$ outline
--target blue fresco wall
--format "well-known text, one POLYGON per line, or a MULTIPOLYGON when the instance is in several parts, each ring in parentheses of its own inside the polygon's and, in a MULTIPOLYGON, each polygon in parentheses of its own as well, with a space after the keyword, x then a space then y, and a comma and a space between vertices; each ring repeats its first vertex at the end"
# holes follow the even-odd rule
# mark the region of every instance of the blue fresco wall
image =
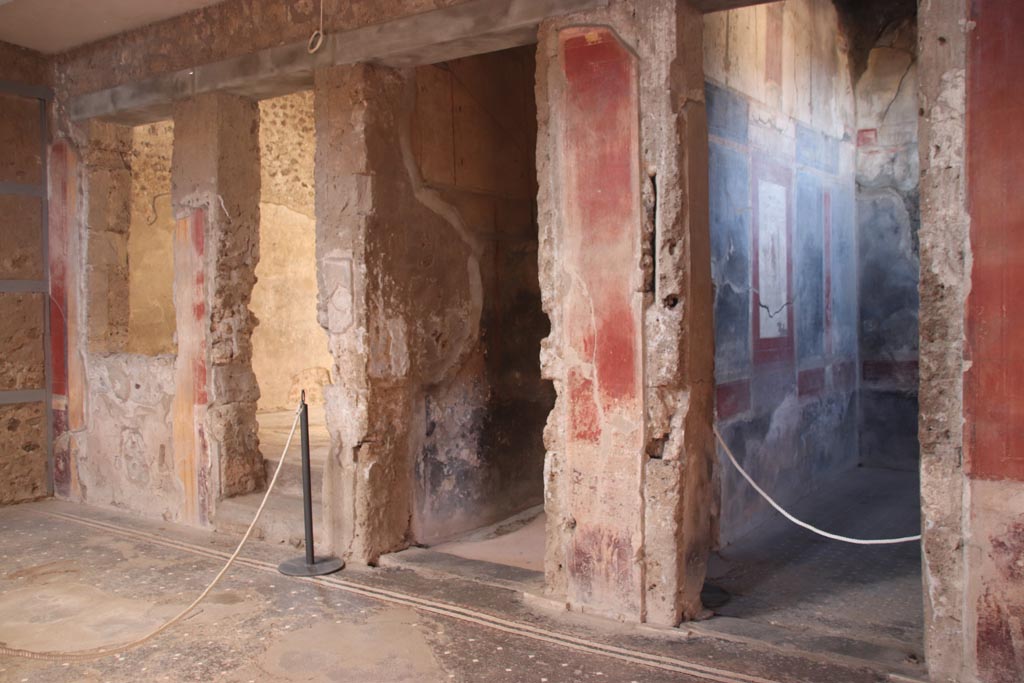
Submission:
MULTIPOLYGON (((913 20, 894 23, 882 31, 862 68, 852 69, 847 40, 832 1, 788 0, 704 15, 704 65, 709 136, 710 219, 715 300, 716 425, 750 476, 786 506, 859 465, 910 470, 917 468, 918 246, 917 35, 913 20)), ((724 547, 775 514, 720 455, 719 543, 724 547)))
POLYGON ((863 465, 915 471, 919 465, 918 422, 918 379, 919 183, 917 124, 916 29, 913 20, 887 27, 869 56, 867 67, 857 82, 857 200, 860 277, 863 286, 860 298, 860 450, 863 465))
MULTIPOLYGON (((766 118, 763 106, 734 89, 708 81, 710 208, 716 349, 717 425, 734 453, 754 479, 783 504, 796 500, 813 488, 857 464, 857 245, 855 215, 854 144, 777 113, 766 118), (766 283, 757 244, 785 225, 785 302, 771 316, 786 316, 784 335, 763 337, 759 299, 772 300, 771 295, 758 289, 766 283), (756 196, 765 183, 785 190, 786 210, 771 214, 756 196)), ((719 523, 720 545, 727 545, 774 514, 735 472, 724 458, 720 458, 721 496, 719 523)))

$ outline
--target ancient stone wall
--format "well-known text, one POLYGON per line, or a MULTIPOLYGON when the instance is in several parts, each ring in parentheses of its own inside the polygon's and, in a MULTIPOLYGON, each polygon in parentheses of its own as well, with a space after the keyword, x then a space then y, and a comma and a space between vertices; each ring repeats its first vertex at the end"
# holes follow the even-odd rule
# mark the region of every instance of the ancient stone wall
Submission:
POLYGON ((0 486, 0 505, 34 500, 48 495, 47 486, 46 423, 43 403, 18 403, 0 406, 0 476, 3 482, 0 486))
POLYGON ((87 366, 87 380, 90 392, 87 416, 88 429, 84 447, 77 452, 76 464, 78 499, 91 504, 115 507, 170 521, 184 521, 182 484, 176 476, 171 425, 171 409, 174 393, 174 356, 153 357, 131 354, 90 354, 87 366))
POLYGON ((53 155, 68 176, 57 180, 72 190, 57 193, 56 225, 67 234, 69 378, 76 386, 69 393, 69 443, 60 442, 57 489, 61 496, 100 505, 109 505, 172 521, 207 525, 217 499, 257 489, 265 477, 256 442, 255 411, 258 390, 249 365, 249 337, 254 322, 247 307, 257 259, 259 172, 257 106, 250 100, 216 94, 178 105, 173 130, 169 123, 136 129, 93 121, 75 131, 82 158, 78 173, 68 141, 55 146, 53 155), (168 353, 176 332, 176 354, 168 353), (173 205, 176 223, 166 213, 173 205))
POLYGON ((329 426, 341 457, 331 459, 325 479, 325 499, 336 547, 366 561, 409 542, 432 543, 465 530, 485 525, 541 501, 542 461, 541 428, 550 406, 550 391, 540 379, 536 353, 547 325, 539 304, 534 209, 532 55, 529 50, 515 50, 401 72, 381 67, 332 68, 317 74, 317 244, 321 293, 321 320, 328 331, 339 374, 326 393, 329 426))
POLYGON ((537 57, 538 159, 541 291, 552 331, 542 344, 542 372, 553 381, 558 397, 545 429, 546 578, 549 594, 572 609, 670 625, 702 614, 699 597, 710 538, 712 341, 707 214, 707 138, 704 108, 700 16, 681 3, 611 2, 608 8, 547 21, 540 29, 537 57))
MULTIPOLYGON (((0 458, 0 505, 45 497, 49 492, 46 404, 42 401, 27 401, 25 394, 45 390, 48 379, 45 374, 44 330, 47 300, 45 291, 0 291, 0 458), (4 392, 19 392, 20 396, 8 394, 4 392)), ((40 99, 5 92, 0 94, 0 182, 21 189, 0 190, 0 281, 39 281, 47 279, 48 264, 44 261, 43 238, 43 214, 45 197, 44 146, 40 99)), ((34 86, 44 86, 48 80, 43 56, 0 42, 0 80, 34 86)))
POLYGON ((416 501, 412 537, 417 542, 430 543, 468 529, 486 525, 542 501, 543 426, 553 402, 552 388, 540 379, 539 348, 549 324, 541 309, 537 266, 536 187, 534 157, 536 118, 532 89, 534 65, 533 48, 519 48, 415 69, 415 107, 411 119, 411 148, 424 188, 436 192, 447 214, 455 213, 474 244, 479 245, 482 308, 472 350, 461 368, 451 368, 452 377, 425 387, 426 435, 416 459, 416 501))
POLYGON ((169 354, 175 351, 175 316, 173 296, 173 247, 174 217, 171 209, 170 182, 174 124, 170 121, 136 127, 132 131, 131 162, 131 199, 129 228, 127 241, 128 279, 128 326, 126 350, 145 355, 169 354))
POLYGON ((85 288, 87 299, 87 329, 88 351, 92 353, 107 353, 124 352, 127 347, 129 308, 128 252, 127 248, 131 208, 131 162, 132 130, 127 127, 99 122, 89 122, 86 147, 83 157, 85 180, 88 196, 85 206, 86 254, 85 288))
MULTIPOLYGON (((48 485, 47 440, 44 402, 24 402, 20 403, 0 404, 0 505, 47 496, 48 485)), ((44 307, 45 295, 41 293, 6 293, 0 293, 0 320, 4 321, 0 335, 0 391, 23 391, 43 389, 45 385, 44 366, 44 307)), ((40 226, 38 222, 34 225, 38 233, 40 226)))
POLYGON ((251 308, 258 321, 252 340, 252 364, 260 389, 259 410, 294 408, 299 390, 306 389, 309 403, 322 402, 322 385, 330 382, 332 361, 327 345, 327 338, 316 317, 317 294, 315 248, 314 168, 315 140, 312 90, 260 102, 260 152, 261 174, 260 219, 260 260, 257 268, 251 308))
POLYGON ((175 243, 175 290, 178 338, 174 407, 175 457, 186 492, 186 515, 192 522, 208 523, 217 499, 249 492, 261 487, 265 477, 262 459, 259 453, 255 415, 259 389, 251 367, 251 335, 256 322, 249 306, 259 255, 259 209, 260 181, 258 104, 250 99, 214 92, 175 104, 175 130, 172 166, 172 202, 177 220, 175 243))
MULTIPOLYGON (((86 128, 81 168, 84 193, 79 204, 61 196, 56 218, 66 231, 82 231, 77 236, 84 249, 67 249, 69 317, 69 359, 82 362, 82 383, 76 390, 88 396, 76 399, 75 419, 69 421, 71 443, 62 446, 57 461, 56 486, 58 495, 96 505, 111 506, 170 521, 184 521, 182 485, 175 472, 170 410, 175 392, 173 378, 174 356, 169 354, 174 330, 174 310, 169 291, 172 263, 166 231, 169 216, 153 215, 154 201, 168 205, 171 129, 167 123, 136 129, 92 121, 86 128), (78 335, 77 299, 84 300, 85 339, 78 335), (74 221, 80 207, 82 223, 74 221)), ((62 160, 71 154, 62 147, 62 160)))
MULTIPOLYGON (((784 506, 857 462, 857 258, 855 190, 854 103, 846 44, 833 3, 793 0, 705 15, 705 63, 709 115, 712 261, 716 290, 715 307, 717 423, 729 446, 749 474, 784 506)), ((721 494, 718 542, 726 545, 774 514, 722 455, 720 459, 721 494)))
POLYGON ((45 56, 32 50, 1 41, 0 42, 0 71, 4 80, 34 86, 45 86, 51 84, 50 60, 45 56))
MULTIPOLYGON (((121 83, 141 80, 153 75, 225 59, 292 42, 305 42, 318 23, 319 5, 308 1, 284 3, 266 0, 229 0, 76 48, 58 56, 54 61, 55 87, 60 96, 90 92, 121 83)), ((325 32, 336 32, 379 23, 405 16, 459 4, 466 0, 389 0, 385 2, 350 2, 346 0, 325 0, 323 7, 325 32)))
POLYGON ((920 307, 919 340, 920 349, 919 422, 925 623, 925 655, 932 680, 948 683, 961 682, 965 657, 964 618, 965 545, 965 504, 963 394, 965 306, 970 259, 968 236, 970 221, 966 197, 965 141, 967 33, 967 3, 962 0, 947 2, 921 2, 918 15, 919 101, 920 218, 920 307))
MULTIPOLYGON (((410 325, 409 274, 396 272, 411 259, 431 256, 444 225, 428 212, 415 213, 416 203, 399 146, 402 104, 408 90, 400 72, 372 64, 320 69, 315 74, 317 258, 319 320, 327 331, 338 374, 325 390, 326 412, 333 445, 324 476, 325 517, 330 547, 358 561, 375 562, 380 554, 406 546, 412 512, 414 434, 424 434, 422 398, 414 391, 413 359, 429 349, 415 346, 410 325)), ((476 317, 466 308, 467 292, 441 289, 451 283, 417 283, 421 296, 434 296, 457 308, 448 319, 462 320, 466 333, 476 317)), ((448 322, 429 305, 416 307, 416 326, 448 322)), ((432 345, 435 350, 459 349, 462 340, 439 332, 432 345)), ((448 270, 453 279, 466 272, 464 267, 448 270)))
MULTIPOLYGON (((1024 28, 1024 4, 977 0, 968 4, 967 41, 966 70, 966 205, 970 213, 968 270, 963 375, 963 463, 968 477, 964 520, 965 566, 963 623, 966 647, 962 680, 1000 683, 1024 680, 1024 641, 1019 636, 1024 619, 1024 453, 1020 452, 1024 437, 1024 312, 1020 302, 1024 284, 1024 198, 1020 181, 1024 174, 1024 138, 1016 131, 1024 117, 1024 95, 1012 75, 1024 71, 1024 43, 1018 39, 1024 28)), ((925 148, 938 155, 944 143, 934 128, 925 148)))
POLYGON ((857 81, 857 190, 860 334, 860 416, 859 439, 862 464, 912 470, 918 467, 917 423, 918 287, 919 166, 918 157, 916 22, 909 18, 889 26, 875 42, 867 57, 865 69, 857 81))

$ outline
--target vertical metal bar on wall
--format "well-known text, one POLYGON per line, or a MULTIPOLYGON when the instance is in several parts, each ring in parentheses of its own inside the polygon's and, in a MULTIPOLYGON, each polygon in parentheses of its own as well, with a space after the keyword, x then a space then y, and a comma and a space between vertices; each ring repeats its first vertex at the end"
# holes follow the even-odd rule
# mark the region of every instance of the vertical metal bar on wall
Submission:
POLYGON ((49 212, 48 139, 47 98, 39 98, 40 116, 41 202, 42 263, 44 271, 45 291, 43 296, 44 342, 45 426, 45 431, 47 459, 47 495, 52 496, 54 492, 54 470, 53 389, 52 358, 53 346, 51 338, 52 332, 50 324, 51 290, 49 246, 49 212))

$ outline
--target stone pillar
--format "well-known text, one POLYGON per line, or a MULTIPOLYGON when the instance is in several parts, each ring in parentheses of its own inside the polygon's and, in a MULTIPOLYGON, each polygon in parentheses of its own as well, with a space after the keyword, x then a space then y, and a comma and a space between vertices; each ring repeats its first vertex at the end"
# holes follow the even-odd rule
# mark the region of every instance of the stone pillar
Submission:
MULTIPOLYGON (((331 548, 357 562, 374 563, 381 554, 408 546, 413 532, 414 480, 424 481, 421 464, 435 425, 429 416, 429 390, 447 386, 472 357, 479 339, 482 297, 479 242, 466 229, 458 211, 423 183, 413 153, 411 133, 417 88, 413 72, 366 64, 321 69, 315 75, 316 158, 315 162, 319 322, 328 331, 329 347, 335 361, 334 384, 324 389, 332 449, 324 477, 324 512, 331 548)), ((467 412, 468 401, 451 410, 467 412)))
POLYGON ((176 376, 174 459, 186 493, 186 519, 199 524, 208 523, 217 499, 253 491, 263 484, 264 469, 258 446, 255 412, 259 391, 251 367, 251 332, 257 321, 248 308, 259 254, 259 211, 260 177, 258 134, 258 107, 254 101, 225 93, 210 93, 177 103, 174 110, 175 132, 172 166, 172 201, 178 224, 175 240, 175 297, 178 337, 178 354, 176 376))
POLYGON ((47 169, 49 174, 48 191, 49 212, 51 356, 53 360, 54 452, 53 478, 55 495, 63 498, 78 497, 74 455, 81 432, 85 429, 84 406, 85 397, 84 356, 80 323, 82 258, 79 201, 79 158, 76 150, 69 140, 63 138, 51 144, 47 169))
POLYGON ((322 68, 315 73, 316 158, 315 163, 319 321, 328 332, 330 349, 335 361, 334 384, 325 388, 326 412, 333 445, 324 478, 324 514, 330 548, 359 562, 375 562, 381 553, 405 547, 412 502, 412 465, 408 458, 411 399, 405 386, 409 370, 409 353, 401 307, 394 297, 393 281, 383 276, 386 260, 398 258, 399 242, 388 244, 387 231, 400 227, 387 219, 406 191, 395 184, 401 181, 397 128, 403 92, 401 76, 392 69, 367 65, 322 68))
MULTIPOLYGON (((963 517, 964 567, 963 585, 965 666, 957 680, 995 683, 1024 680, 1024 453, 1021 449, 1024 434, 1024 309, 1019 302, 1024 283, 1024 198, 1019 189, 1024 170, 1024 140, 1008 132, 1007 123, 1024 119, 1024 94, 1019 87, 1007 87, 1006 75, 1024 70, 1024 44, 1018 39, 1024 28, 1024 4, 977 0, 965 3, 968 14, 953 18, 961 3, 950 1, 944 11, 930 7, 930 15, 964 32, 956 36, 940 35, 936 42, 954 45, 943 66, 952 67, 960 44, 966 44, 964 91, 951 71, 945 71, 938 97, 926 103, 949 101, 944 112, 935 105, 928 143, 929 169, 935 181, 965 180, 966 195, 959 194, 960 185, 947 184, 943 195, 930 195, 930 224, 937 244, 941 236, 963 238, 958 229, 968 224, 968 252, 963 260, 953 260, 964 242, 946 243, 949 254, 940 262, 933 253, 930 265, 937 272, 944 266, 962 267, 966 281, 961 289, 948 288, 943 294, 953 300, 964 296, 962 408, 963 465, 966 474, 963 517), (964 124, 964 157, 950 157, 958 151, 960 124, 964 124), (963 119, 954 108, 962 91, 967 99, 963 119)), ((944 392, 944 408, 955 404, 949 398, 957 384, 950 382, 940 389, 932 388, 931 397, 944 392)), ((937 460, 946 453, 933 452, 933 467, 940 472, 937 460)), ((934 271, 929 284, 937 284, 934 271)))
POLYGON ((547 583, 549 592, 572 608, 628 620, 671 624, 701 614, 699 595, 710 541, 712 444, 710 440, 713 342, 707 199, 707 133, 704 113, 701 16, 682 2, 613 1, 607 7, 545 22, 540 29, 537 72, 540 269, 543 303, 553 327, 542 348, 543 373, 554 382, 559 397, 546 428, 547 583))
POLYGON ((966 36, 961 28, 967 21, 965 1, 957 0, 947 3, 922 2, 918 18, 919 70, 919 100, 923 115, 919 121, 921 216, 920 237, 920 319, 919 433, 921 468, 922 540, 925 620, 924 645, 931 680, 945 683, 960 680, 964 651, 964 501, 962 393, 963 388, 965 248, 971 219, 967 215, 964 161, 966 36))

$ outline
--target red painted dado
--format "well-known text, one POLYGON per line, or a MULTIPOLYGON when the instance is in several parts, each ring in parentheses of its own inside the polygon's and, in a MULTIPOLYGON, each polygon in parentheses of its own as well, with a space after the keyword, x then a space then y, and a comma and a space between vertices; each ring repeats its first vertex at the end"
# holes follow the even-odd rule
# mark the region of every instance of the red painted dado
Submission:
POLYGON ((871 384, 878 383, 913 389, 918 386, 919 364, 917 360, 904 361, 872 360, 862 362, 862 381, 871 384))
POLYGON ((195 406, 204 406, 208 403, 207 386, 207 370, 205 348, 206 305, 205 274, 203 268, 205 249, 206 216, 204 211, 198 211, 193 215, 192 222, 191 240, 196 260, 192 298, 192 304, 193 315, 197 328, 204 331, 200 338, 198 353, 193 357, 193 386, 195 390, 195 406))
POLYGON ((727 420, 750 409, 751 402, 750 379, 745 379, 718 385, 716 389, 716 416, 718 420, 727 420))
POLYGON ((49 259, 48 267, 50 288, 49 299, 51 374, 51 386, 54 399, 66 398, 68 390, 67 371, 67 275, 69 214, 68 197, 68 150, 66 141, 59 141, 52 146, 49 157, 48 237, 49 259))
MULTIPOLYGON (((70 270, 70 227, 73 223, 77 194, 75 175, 77 171, 76 158, 65 140, 54 142, 49 151, 48 168, 48 237, 49 259, 48 266, 49 288, 48 313, 50 329, 50 344, 53 440, 53 464, 52 477, 54 494, 68 498, 73 492, 72 444, 68 434, 73 418, 78 428, 82 423, 81 411, 82 399, 80 395, 71 400, 68 345, 71 304, 67 284, 74 281, 75 274, 70 270)), ((75 384, 75 392, 81 393, 81 382, 75 384)))
POLYGON ((563 354, 567 364, 569 422, 565 455, 570 472, 570 507, 577 526, 567 556, 569 602, 593 611, 635 616, 641 611, 642 575, 635 558, 639 556, 643 437, 641 338, 641 297, 637 292, 640 259, 639 132, 637 69, 634 57, 606 27, 564 29, 559 34, 560 62, 564 77, 560 106, 561 133, 558 137, 563 209, 561 263, 568 285, 563 295, 563 354))
POLYGON ((973 257, 971 284, 966 310, 968 371, 965 376, 964 395, 966 460, 969 474, 975 478, 1024 480, 1024 350, 1024 138, 1014 132, 1024 120, 1024 89, 1013 75, 1024 73, 1024 3, 999 0, 973 0, 972 7, 976 27, 969 35, 967 163, 969 209, 971 217, 970 241, 973 257))
POLYGON ((878 133, 877 129, 873 128, 871 129, 859 129, 857 135, 857 146, 859 147, 876 145, 878 141, 878 133))
POLYGON ((208 403, 206 337, 208 327, 205 285, 205 243, 206 215, 203 210, 198 210, 179 220, 176 226, 174 246, 175 266, 174 296, 181 303, 176 308, 178 350, 175 374, 175 394, 173 408, 173 452, 176 472, 184 494, 184 521, 202 524, 208 523, 211 494, 207 475, 210 463, 209 445, 203 428, 208 403))
POLYGON ((639 338, 634 327, 622 324, 625 322, 637 322, 636 312, 631 309, 628 299, 632 292, 607 292, 607 299, 600 307, 602 311, 599 320, 596 349, 596 372, 601 393, 608 400, 629 399, 637 396, 639 358, 638 354, 639 338))
POLYGON ((638 264, 639 180, 638 120, 635 66, 632 56, 607 29, 576 29, 561 32, 562 61, 565 73, 565 124, 564 137, 566 258, 569 271, 575 281, 569 294, 568 341, 586 364, 579 376, 592 377, 601 410, 611 410, 617 402, 634 402, 640 400, 640 300, 635 291, 638 264))
POLYGON ((798 391, 798 396, 817 396, 824 392, 825 386, 825 372, 824 368, 812 368, 814 369, 800 370, 797 377, 798 391))
POLYGON ((600 422, 598 410, 594 392, 594 385, 591 380, 581 376, 578 370, 574 369, 569 372, 569 398, 571 438, 576 441, 599 443, 601 434, 600 422))

